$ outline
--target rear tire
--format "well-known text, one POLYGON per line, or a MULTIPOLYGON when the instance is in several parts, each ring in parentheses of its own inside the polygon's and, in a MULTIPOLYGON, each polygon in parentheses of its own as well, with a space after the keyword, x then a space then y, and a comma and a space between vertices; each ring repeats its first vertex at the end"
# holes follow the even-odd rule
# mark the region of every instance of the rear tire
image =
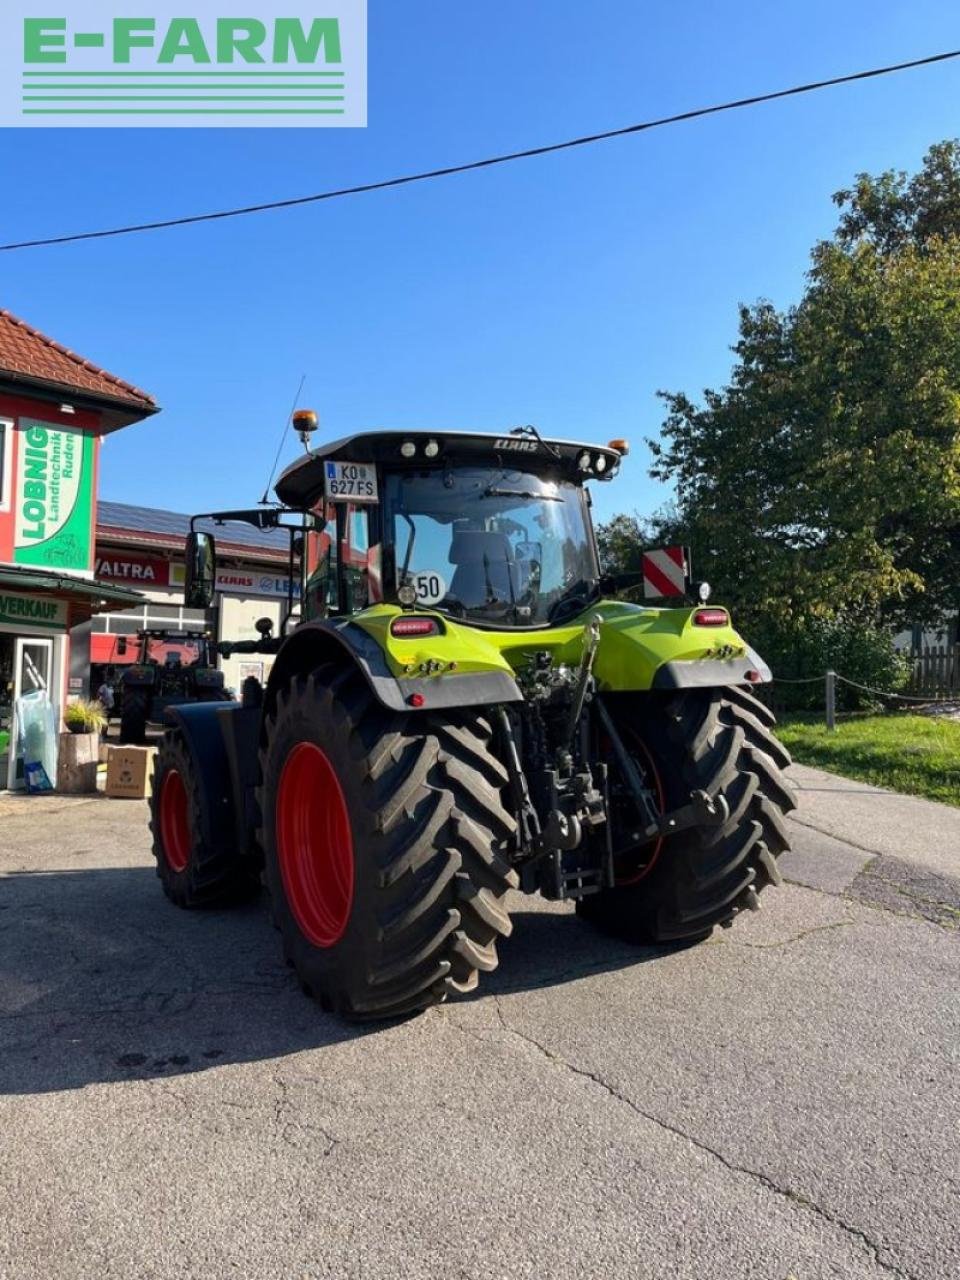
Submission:
POLYGON ((170 730, 165 734, 156 755, 150 804, 150 827, 153 837, 152 851, 157 861, 157 874, 167 897, 178 906, 187 908, 247 899, 259 890, 259 880, 238 857, 221 820, 210 838, 204 838, 203 799, 192 758, 180 730, 170 730))
POLYGON ((147 691, 140 689, 128 689, 124 691, 121 710, 120 736, 121 742, 139 745, 145 743, 150 701, 150 697, 147 691))
MULTIPOLYGON (((683 691, 657 710, 655 703, 643 709, 632 702, 629 722, 639 732, 659 774, 668 810, 687 804, 691 790, 703 790, 716 797, 722 790, 730 807, 730 816, 722 827, 690 828, 666 839, 648 873, 637 880, 583 899, 578 905, 579 914, 605 931, 641 944, 705 940, 716 925, 728 925, 740 911, 759 907, 759 894, 766 886, 782 882, 775 859, 790 846, 784 816, 796 806, 795 794, 781 772, 791 763, 789 754, 771 732, 776 720, 767 708, 743 688, 683 691)), ((644 768, 648 761, 637 756, 637 764, 644 768)))
POLYGON ((260 806, 266 880, 286 955, 305 989, 326 1008, 354 1020, 407 1015, 443 1001, 452 992, 470 991, 497 963, 496 942, 512 931, 503 896, 519 882, 506 857, 516 826, 502 799, 507 775, 489 749, 490 725, 474 711, 396 714, 379 706, 360 672, 330 666, 297 678, 283 691, 267 721, 261 752, 260 806))

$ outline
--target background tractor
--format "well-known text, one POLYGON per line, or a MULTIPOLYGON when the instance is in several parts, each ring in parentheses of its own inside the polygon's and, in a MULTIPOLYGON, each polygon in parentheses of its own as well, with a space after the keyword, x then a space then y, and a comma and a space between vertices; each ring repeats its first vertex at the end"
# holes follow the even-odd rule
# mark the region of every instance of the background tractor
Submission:
MULTIPOLYGON (((405 1015, 470 989, 497 964, 497 943, 511 932, 509 889, 570 900, 593 925, 639 943, 690 943, 758 905, 762 889, 779 881, 776 858, 788 846, 784 816, 796 803, 782 772, 790 759, 772 733, 773 716, 750 690, 771 678, 767 667, 734 630, 725 608, 683 600, 651 608, 615 598, 636 579, 603 577, 598 563, 587 485, 614 477, 627 449, 547 440, 527 427, 506 435, 389 432, 351 436, 308 453, 277 482, 280 506, 206 517, 289 529, 291 560, 302 567, 301 605, 295 618, 292 589, 281 633, 220 648, 275 655, 267 686, 248 680, 239 705, 177 707, 156 763, 151 820, 158 873, 168 897, 184 908, 239 895, 265 881, 288 961, 322 1005, 352 1019, 405 1015)), ((192 531, 187 545, 187 604, 207 607, 216 573, 213 537, 192 531)))
POLYGON ((224 675, 216 667, 216 649, 208 633, 200 631, 147 630, 138 632, 136 638, 138 650, 136 662, 123 672, 120 683, 121 740, 128 743, 144 743, 148 722, 163 723, 167 708, 197 702, 221 702, 231 700, 224 688, 224 675))

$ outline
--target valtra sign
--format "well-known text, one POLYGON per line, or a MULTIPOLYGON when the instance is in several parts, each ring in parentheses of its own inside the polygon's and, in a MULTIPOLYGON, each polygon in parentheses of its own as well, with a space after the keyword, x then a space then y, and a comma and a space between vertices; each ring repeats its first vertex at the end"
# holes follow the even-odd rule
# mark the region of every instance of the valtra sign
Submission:
POLYGON ((134 557, 111 554, 97 557, 95 571, 97 579, 152 585, 166 586, 170 584, 170 563, 164 559, 134 557))

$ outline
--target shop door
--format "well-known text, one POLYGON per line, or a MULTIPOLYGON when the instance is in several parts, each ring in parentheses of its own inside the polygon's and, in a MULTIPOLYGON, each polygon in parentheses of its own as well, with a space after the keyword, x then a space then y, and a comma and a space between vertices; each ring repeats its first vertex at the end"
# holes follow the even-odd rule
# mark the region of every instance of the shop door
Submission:
MULTIPOLYGON (((11 725, 6 784, 10 790, 23 785, 24 761, 17 744, 16 700, 25 694, 35 691, 50 691, 53 668, 53 639, 16 638, 14 642, 13 691, 14 709, 11 725)), ((0 774, 0 784, 5 779, 0 774)))
POLYGON ((12 726, 14 686, 14 656, 15 640, 12 634, 0 632, 0 790, 7 788, 12 726))

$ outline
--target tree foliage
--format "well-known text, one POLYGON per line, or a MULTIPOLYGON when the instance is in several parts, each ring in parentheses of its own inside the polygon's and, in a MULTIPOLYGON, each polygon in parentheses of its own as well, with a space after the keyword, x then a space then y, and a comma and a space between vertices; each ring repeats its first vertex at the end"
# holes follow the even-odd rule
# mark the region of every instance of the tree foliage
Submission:
POLYGON ((960 143, 933 146, 918 174, 859 175, 853 187, 836 195, 842 217, 834 237, 815 246, 804 294, 796 306, 781 312, 767 302, 742 307, 730 385, 705 392, 700 404, 681 392, 662 393, 668 410, 660 441, 651 441, 654 476, 676 486, 676 509, 632 530, 622 517, 602 531, 608 553, 621 568, 637 553, 631 534, 691 543, 698 575, 710 578, 718 597, 738 607, 746 623, 802 627, 817 619, 845 618, 851 625, 935 618, 960 608, 960 143))

